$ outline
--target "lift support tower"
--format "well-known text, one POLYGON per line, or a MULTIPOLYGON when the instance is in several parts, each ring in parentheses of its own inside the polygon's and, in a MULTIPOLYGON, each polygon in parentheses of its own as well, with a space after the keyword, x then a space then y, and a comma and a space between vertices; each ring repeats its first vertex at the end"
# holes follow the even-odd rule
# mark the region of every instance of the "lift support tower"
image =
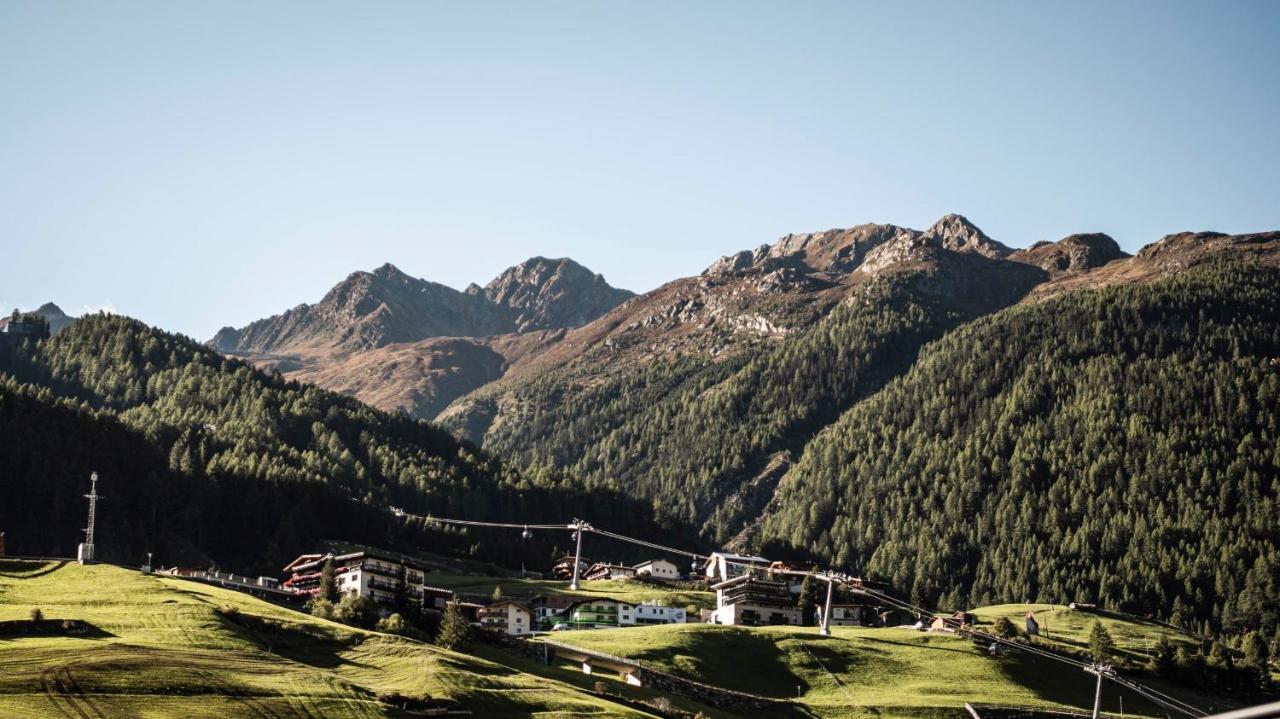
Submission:
POLYGON ((85 496, 89 501, 88 525, 85 529, 85 541, 78 546, 77 559, 80 564, 88 564, 94 562, 96 503, 99 497, 95 488, 99 475, 95 472, 91 472, 91 492, 85 496))

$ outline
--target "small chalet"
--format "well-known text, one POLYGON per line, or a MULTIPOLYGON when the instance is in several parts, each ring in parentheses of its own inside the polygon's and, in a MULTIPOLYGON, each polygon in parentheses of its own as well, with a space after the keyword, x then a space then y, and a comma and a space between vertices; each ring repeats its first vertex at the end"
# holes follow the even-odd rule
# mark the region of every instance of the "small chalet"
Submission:
MULTIPOLYGON (((553 565, 552 574, 556 579, 567 580, 573 576, 575 559, 573 556, 563 556, 553 565)), ((584 558, 578 565, 580 575, 588 569, 592 564, 584 558)))
POLYGON ((678 580, 681 576, 679 569, 675 563, 664 559, 654 559, 635 565, 634 569, 636 575, 655 579, 672 580, 678 580))
POLYGON ((952 616, 935 616, 931 621, 929 625, 929 631, 936 631, 957 632, 967 628, 975 622, 976 618, 973 614, 961 611, 957 611, 952 616))
POLYGON ((533 631, 533 612, 525 605, 512 600, 500 600, 480 609, 477 614, 478 620, 481 627, 514 636, 526 635, 533 631))
POLYGON ((637 574, 637 570, 632 567, 617 564, 595 563, 582 576, 583 579, 592 580, 628 579, 635 578, 637 574))

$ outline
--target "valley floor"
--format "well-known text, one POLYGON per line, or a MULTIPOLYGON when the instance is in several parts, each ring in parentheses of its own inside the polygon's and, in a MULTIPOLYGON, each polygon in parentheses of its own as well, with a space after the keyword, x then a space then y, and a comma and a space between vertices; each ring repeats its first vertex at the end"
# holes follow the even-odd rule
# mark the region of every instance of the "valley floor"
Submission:
MULTIPOLYGON (((411 640, 321 620, 238 593, 178 579, 151 576, 113 566, 0 560, 0 717, 94 719, 125 717, 353 717, 407 717, 403 697, 470 712, 475 717, 654 717, 640 702, 669 703, 669 716, 703 716, 718 719, 757 714, 735 714, 646 688, 632 687, 605 671, 587 675, 569 661, 544 665, 477 641, 466 655, 411 640), (41 634, 13 629, 37 607, 49 621, 41 634), (86 633, 72 637, 60 629, 62 620, 82 621, 86 633), (610 697, 594 693, 602 682, 610 697)), ((1093 677, 1052 660, 1015 653, 993 658, 968 638, 903 628, 834 627, 832 637, 820 637, 815 628, 781 627, 748 628, 686 624, 554 633, 549 639, 576 647, 637 659, 646 666, 710 685, 790 701, 771 714, 792 717, 966 717, 964 703, 1080 711, 1092 705, 1093 677)), ((1005 605, 976 611, 983 622, 1002 616, 1017 619, 1033 608, 1052 636, 1042 639, 1068 651, 1082 647, 1094 615, 1040 605, 1005 605)), ((1174 641, 1193 641, 1175 629, 1117 616, 1103 618, 1122 652, 1136 662, 1160 634, 1174 641)), ((432 579, 463 591, 490 592, 498 585, 507 594, 563 590, 563 583, 436 575, 432 579)), ((582 593, 642 599, 663 590, 622 583, 592 583, 582 593)), ((1206 709, 1230 706, 1222 699, 1157 684, 1160 689, 1206 709)), ((1123 694, 1124 714, 1164 716, 1134 694, 1123 694)), ((1104 711, 1119 714, 1122 695, 1110 684, 1104 694, 1104 711)), ((704 592, 671 592, 667 601, 703 604, 704 592)))

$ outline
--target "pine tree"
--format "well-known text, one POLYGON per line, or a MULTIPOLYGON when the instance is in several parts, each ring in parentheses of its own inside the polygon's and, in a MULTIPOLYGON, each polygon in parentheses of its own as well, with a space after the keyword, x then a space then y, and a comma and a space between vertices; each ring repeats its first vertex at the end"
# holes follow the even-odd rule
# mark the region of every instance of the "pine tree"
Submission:
POLYGON ((494 589, 491 596, 491 600, 494 602, 500 601, 503 597, 501 585, 497 585, 494 589))
POLYGON ((331 603, 337 602, 339 598, 335 575, 335 568, 332 556, 326 558, 321 573, 319 583, 319 596, 327 601, 331 603))
POLYGON ((1250 632, 1245 638, 1242 646, 1245 665, 1260 670, 1266 670, 1268 666, 1269 653, 1267 645, 1258 632, 1250 632))
POLYGON ((437 635, 435 643, 443 648, 460 651, 465 649, 470 633, 470 626, 462 612, 457 600, 452 600, 446 606, 442 622, 437 635))
POLYGON ((1165 678, 1172 678, 1176 664, 1176 649, 1166 636, 1162 634, 1154 647, 1149 663, 1149 668, 1158 675, 1165 678))
POLYGON ((800 612, 802 625, 808 626, 813 623, 813 611, 815 607, 815 603, 814 588, 812 584, 810 575, 805 575, 801 585, 797 604, 797 608, 800 612))
POLYGON ((1232 667, 1232 663, 1229 654, 1219 641, 1214 640, 1211 645, 1207 659, 1209 666, 1218 669, 1228 669, 1232 667))
POLYGON ((1095 662, 1100 663, 1108 663, 1115 652, 1115 645, 1113 640, 1106 628, 1100 620, 1096 620, 1091 630, 1089 640, 1091 653, 1095 662))

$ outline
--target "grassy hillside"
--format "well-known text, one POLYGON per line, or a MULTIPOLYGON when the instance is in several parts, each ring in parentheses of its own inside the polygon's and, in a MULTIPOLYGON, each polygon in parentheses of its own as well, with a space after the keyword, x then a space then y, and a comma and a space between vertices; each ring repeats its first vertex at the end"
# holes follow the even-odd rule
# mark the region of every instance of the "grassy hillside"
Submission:
POLYGON ((1089 644, 1089 634, 1095 622, 1101 622, 1116 643, 1116 661, 1128 661, 1135 664, 1145 663, 1152 649, 1161 637, 1176 645, 1184 645, 1190 650, 1200 645, 1196 637, 1174 627, 1136 617, 1103 611, 1075 611, 1063 605, 1033 604, 1005 604, 981 608, 974 611, 981 623, 994 622, 997 617, 1007 617, 1020 631, 1024 627, 1026 611, 1033 611, 1041 629, 1039 643, 1065 650, 1087 651, 1089 644))
POLYGON ((394 637, 318 620, 244 595, 181 580, 152 577, 111 566, 5 561, 0 562, 0 621, 29 618, 31 608, 40 608, 48 618, 82 620, 93 628, 86 636, 0 634, 0 717, 30 717, 384 717, 407 716, 377 698, 393 692, 411 697, 440 699, 484 717, 646 716, 551 678, 537 677, 501 664, 394 637))
MULTIPOLYGON (((659 668, 728 688, 781 698, 799 697, 803 704, 819 717, 918 716, 953 714, 966 703, 1029 706, 1062 709, 1080 709, 1092 705, 1094 684, 1091 675, 1051 660, 1023 655, 988 656, 968 639, 948 634, 920 632, 912 629, 835 627, 831 638, 819 637, 816 628, 773 627, 749 629, 711 625, 675 625, 629 629, 564 632, 554 636, 555 641, 637 659, 659 668)), ((1160 689, 1201 706, 1227 706, 1223 699, 1196 695, 1158 683, 1160 689)), ((1126 713, 1164 716, 1137 696, 1125 690, 1123 701, 1126 713)), ((1120 689, 1110 684, 1105 688, 1103 710, 1119 712, 1120 689)), ((1142 624, 1124 628, 1135 636, 1147 630, 1142 624)))

